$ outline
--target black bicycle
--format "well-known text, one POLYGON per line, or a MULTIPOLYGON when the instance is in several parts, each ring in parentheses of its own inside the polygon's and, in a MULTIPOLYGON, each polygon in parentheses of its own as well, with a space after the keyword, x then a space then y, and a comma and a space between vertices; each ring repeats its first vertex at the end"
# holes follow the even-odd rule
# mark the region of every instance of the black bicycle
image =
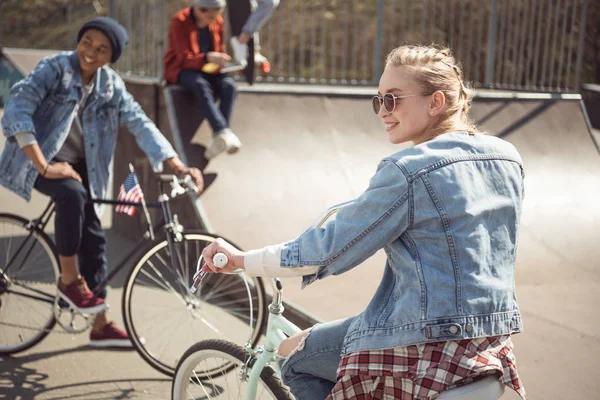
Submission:
MULTIPOLYGON (((265 324, 267 306, 263 282, 260 278, 246 278, 242 275, 209 274, 196 294, 190 291, 197 262, 203 249, 218 237, 202 231, 185 231, 177 216, 171 212, 170 200, 192 191, 193 184, 189 178, 179 179, 173 175, 159 175, 160 194, 157 202, 146 202, 147 208, 160 208, 163 216, 147 232, 95 290, 99 292, 121 270, 127 265, 132 265, 125 283, 122 296, 122 311, 125 327, 138 353, 155 369, 171 377, 179 360, 186 350, 200 339, 213 338, 227 338, 235 342, 243 342, 250 334, 253 345, 258 342, 265 324), (164 189, 167 183, 171 187, 167 194, 164 189), (131 259, 139 254, 139 258, 131 264, 131 259)), ((69 333, 85 332, 93 321, 93 317, 72 309, 58 297, 56 285, 61 270, 55 244, 44 230, 54 212, 54 204, 51 200, 41 216, 32 220, 11 214, 0 213, 0 354, 13 354, 30 348, 44 339, 57 323, 69 333)), ((141 207, 142 203, 111 200, 92 200, 96 203, 141 207)))

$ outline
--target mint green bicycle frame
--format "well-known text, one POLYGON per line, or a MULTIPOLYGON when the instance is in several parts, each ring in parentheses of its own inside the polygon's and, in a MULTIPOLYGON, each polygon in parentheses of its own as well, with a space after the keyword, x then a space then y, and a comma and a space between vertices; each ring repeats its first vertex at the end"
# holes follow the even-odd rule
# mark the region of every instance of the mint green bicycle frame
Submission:
MULTIPOLYGON (((274 278, 274 295, 273 300, 269 308, 269 313, 267 327, 265 335, 266 337, 265 344, 255 351, 255 355, 257 359, 252 368, 248 379, 248 383, 245 400, 254 400, 256 396, 257 386, 258 380, 262 371, 266 365, 278 359, 277 352, 280 344, 286 338, 302 331, 299 327, 292 323, 283 316, 282 293, 282 286, 278 278, 274 278)), ((310 227, 317 227, 321 226, 332 216, 344 207, 352 203, 352 201, 348 201, 331 207, 324 212, 310 227)), ((282 375, 278 363, 274 363, 274 368, 278 376, 282 375)))
MULTIPOLYGON (((265 344, 258 349, 255 354, 257 359, 252 368, 248 379, 248 383, 245 400, 255 400, 257 389, 257 383, 261 373, 265 366, 277 360, 277 352, 280 344, 286 338, 302 331, 302 330, 283 316, 284 307, 281 303, 282 299, 281 294, 281 284, 278 279, 274 279, 276 289, 276 293, 270 306, 267 327, 265 335, 266 337, 265 344)), ((275 362, 273 366, 277 374, 280 375, 280 371, 279 364, 275 362)))

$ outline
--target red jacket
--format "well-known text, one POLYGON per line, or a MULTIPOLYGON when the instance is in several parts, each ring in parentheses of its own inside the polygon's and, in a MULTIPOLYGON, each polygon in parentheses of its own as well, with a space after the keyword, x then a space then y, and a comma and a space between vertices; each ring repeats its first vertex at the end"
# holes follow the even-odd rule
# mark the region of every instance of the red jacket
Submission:
MULTIPOLYGON (((206 63, 206 54, 200 52, 198 41, 198 29, 190 8, 186 8, 178 12, 171 21, 169 31, 168 48, 163 59, 164 69, 164 77, 170 83, 177 83, 179 74, 182 69, 196 69, 200 70, 206 63)), ((213 51, 218 52, 225 52, 224 35, 224 23, 223 18, 219 16, 215 22, 211 23, 208 27, 213 39, 213 51)))

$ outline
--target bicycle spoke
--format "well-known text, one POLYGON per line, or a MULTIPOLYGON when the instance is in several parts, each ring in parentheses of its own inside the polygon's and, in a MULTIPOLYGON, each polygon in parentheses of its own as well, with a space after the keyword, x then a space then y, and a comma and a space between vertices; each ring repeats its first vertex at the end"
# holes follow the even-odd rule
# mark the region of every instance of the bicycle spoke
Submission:
MULTIPOLYGON (((206 391, 204 387, 198 377, 195 371, 193 371, 195 379, 200 382, 200 386, 201 386, 204 392, 208 399, 209 398, 210 400, 210 396, 206 391)), ((190 396, 192 396, 191 393, 190 396)))
MULTIPOLYGON (((232 278, 234 276, 230 275, 220 274, 220 280, 213 286, 211 291, 204 297, 206 301, 210 300, 218 294, 224 292, 230 288, 236 286, 241 286, 237 292, 242 292, 240 291, 246 292, 245 284, 242 279, 238 280, 233 279, 229 279, 228 283, 221 285, 219 283, 228 278, 232 278)), ((226 292, 229 293, 237 293, 235 292, 226 292)))
MULTIPOLYGON (((161 253, 156 253, 155 256, 170 272, 173 272, 174 267, 169 267, 170 263, 167 263, 165 259, 159 254, 161 253)), ((186 295, 188 291, 188 289, 184 287, 185 288, 180 288, 179 293, 182 297, 186 295)), ((168 248, 165 248, 165 252, 167 253, 167 258, 171 258, 168 252, 168 248)), ((147 260, 149 261, 147 262, 151 264, 151 260, 147 260)), ((161 274, 161 278, 163 278, 161 274)))
MULTIPOLYGON (((147 314, 144 314, 144 319, 150 321, 155 321, 154 317, 158 315, 164 315, 164 311, 158 310, 151 308, 151 313, 147 314)), ((173 312, 169 312, 167 317, 162 319, 163 322, 168 320, 168 319, 173 317, 174 313, 173 312)), ((179 311, 182 309, 178 307, 174 310, 179 311)), ((152 322, 152 325, 154 325, 154 322, 152 322)))
MULTIPOLYGON (((164 280, 161 282, 157 279, 144 270, 141 271, 141 272, 160 286, 164 288, 175 296, 180 299, 183 304, 187 303, 181 294, 176 291, 175 290, 170 284, 168 281, 164 280)), ((151 265, 155 272, 162 278, 162 274, 161 274, 151 265)))
POLYGON ((34 227, 27 227, 25 221, 19 217, 6 214, 1 214, 0 219, 0 230, 1 234, 0 257, 3 285, 0 291, 0 300, 3 304, 0 308, 0 354, 11 354, 31 347, 48 334, 54 324, 54 316, 53 311, 55 295, 55 287, 58 276, 58 260, 53 250, 53 244, 34 227))
MULTIPOLYGON (((210 303, 216 300, 222 299, 228 299, 233 296, 231 296, 231 295, 243 293, 243 294, 247 294, 247 291, 245 287, 244 287, 237 290, 228 292, 225 295, 225 293, 220 296, 213 296, 210 298, 204 298, 204 301, 210 303)), ((241 301, 239 296, 235 297, 234 296, 234 300, 229 300, 229 303, 227 301, 219 300, 219 304, 231 304, 232 301, 235 302, 241 301)), ((244 297, 244 301, 246 300, 244 297)))
MULTIPOLYGON (((226 338, 233 341, 246 341, 250 318, 249 309, 251 303, 257 310, 254 326, 251 336, 252 343, 258 341, 263 320, 266 316, 264 296, 264 290, 259 279, 250 277, 250 294, 246 288, 244 282, 237 276, 214 274, 205 286, 204 282, 194 296, 191 292, 190 287, 197 260, 203 248, 215 239, 203 234, 185 233, 184 240, 170 249, 166 240, 154 245, 147 253, 143 254, 132 270, 124 295, 125 307, 124 317, 127 328, 146 339, 146 343, 141 346, 136 342, 136 347, 144 359, 159 371, 172 374, 176 362, 187 349, 199 340, 214 338, 226 338), (174 266, 171 255, 177 256, 174 266)), ((203 370, 198 370, 198 375, 204 374, 203 370)), ((200 392, 191 393, 200 397, 200 392)), ((185 397, 185 389, 180 393, 185 397)))
MULTIPOLYGON (((177 328, 182 326, 181 322, 182 320, 185 316, 180 316, 179 321, 178 319, 179 324, 171 325, 172 329, 170 330, 171 334, 166 337, 174 337, 174 333, 176 332, 177 328)), ((164 356, 166 348, 170 344, 169 342, 165 342, 162 347, 161 351, 157 352, 161 357, 164 356)), ((165 324, 165 329, 170 325, 165 324)))
POLYGON ((211 299, 213 296, 214 291, 218 291, 221 284, 228 276, 224 274, 220 274, 216 275, 216 277, 213 273, 211 277, 215 277, 216 281, 213 285, 209 287, 208 293, 204 294, 204 299, 207 301, 211 299))

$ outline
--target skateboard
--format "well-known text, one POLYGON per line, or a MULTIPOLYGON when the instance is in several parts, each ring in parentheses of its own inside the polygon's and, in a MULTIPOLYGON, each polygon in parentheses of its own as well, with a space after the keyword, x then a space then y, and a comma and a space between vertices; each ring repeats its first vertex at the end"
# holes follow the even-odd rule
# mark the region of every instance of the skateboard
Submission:
MULTIPOLYGON (((242 28, 252 11, 250 0, 227 0, 227 11, 229 18, 230 28, 232 36, 238 36, 241 32, 242 28)), ((254 40, 252 37, 248 43, 248 54, 247 65, 243 71, 243 73, 248 84, 253 85, 255 78, 254 47, 254 40)))

